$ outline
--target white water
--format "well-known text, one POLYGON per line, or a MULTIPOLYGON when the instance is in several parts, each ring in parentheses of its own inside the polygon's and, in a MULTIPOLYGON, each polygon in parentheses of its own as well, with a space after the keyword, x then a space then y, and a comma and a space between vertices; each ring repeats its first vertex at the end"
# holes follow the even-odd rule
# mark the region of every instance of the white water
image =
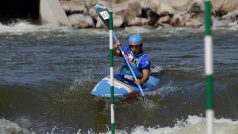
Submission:
POLYGON ((17 124, 5 119, 0 119, 0 133, 3 134, 13 134, 13 133, 17 134, 21 133, 26 134, 36 134, 33 132, 31 132, 26 129, 27 128, 22 128, 17 124))
MULTIPOLYGON (((74 29, 70 27, 66 26, 60 26, 55 24, 51 24, 39 25, 32 24, 26 21, 19 21, 16 23, 11 24, 7 25, 4 25, 0 23, 0 34, 20 35, 23 34, 27 33, 44 32, 54 32, 54 31, 66 33, 74 33, 76 32, 80 34, 78 35, 103 35, 107 36, 108 34, 108 30, 106 29, 74 29)), ((132 27, 127 27, 123 30, 114 30, 116 35, 120 38, 122 35, 122 37, 126 37, 131 34, 136 33, 149 34, 151 38, 152 37, 169 37, 173 35, 181 36, 185 36, 185 34, 201 32, 201 34, 204 30, 204 28, 203 27, 197 28, 186 28, 180 27, 176 28, 170 27, 172 28, 167 28, 157 27, 159 28, 141 27, 134 26, 132 27)), ((237 22, 234 22, 226 25, 226 26, 222 25, 223 22, 219 22, 217 21, 213 27, 214 30, 227 30, 231 31, 238 30, 238 27, 237 22)))
MULTIPOLYGON (((186 119, 175 121, 176 122, 174 126, 160 127, 159 125, 155 128, 147 128, 143 126, 137 126, 132 130, 131 134, 190 134, 201 134, 205 133, 205 124, 206 126, 205 118, 195 115, 191 115, 186 119)), ((10 25, 4 25, 0 24, 0 34, 8 34, 15 35, 28 33, 43 32, 54 32, 54 31, 66 33, 76 32, 80 35, 84 34, 89 35, 95 35, 93 34, 103 35, 107 36, 108 33, 107 30, 81 29, 80 30, 71 28, 52 25, 42 25, 44 26, 37 25, 33 25, 29 23, 25 22, 20 22, 10 25)), ((32 133, 38 133, 36 132, 31 132, 31 128, 35 125, 27 125, 23 127, 22 128, 22 123, 17 124, 8 120, 4 119, 0 119, 0 134, 19 133, 29 134, 32 133)), ((233 121, 229 119, 215 119, 215 128, 216 134, 238 134, 238 121, 233 121)), ((196 32, 196 31, 188 30, 187 28, 165 29, 159 29, 159 28, 151 32, 155 34, 150 36, 170 37, 172 35, 181 35, 185 30, 188 35, 191 32, 196 32), (162 31, 163 35, 159 32, 157 31, 162 31)), ((171 87, 170 83, 166 85, 157 91, 163 91, 163 88, 169 88, 168 92, 163 92, 165 97, 169 92, 174 92, 179 89, 175 87, 171 87)), ((140 28, 138 31, 136 27, 126 29, 126 31, 134 30, 134 32, 138 32, 147 34, 149 29, 145 28, 140 28)), ((125 130, 118 130, 117 133, 124 134, 129 133, 125 130)), ((74 86, 76 86, 83 81, 79 79, 79 81, 75 81, 74 86)), ((55 127, 53 126, 52 131, 46 133, 54 134, 55 127)), ((88 129, 88 133, 94 133, 94 132, 88 129)), ((234 30, 232 29, 238 26, 234 25, 230 30, 234 30)), ((157 68, 154 68, 153 72, 157 72, 157 68)), ((196 29, 198 31, 202 31, 202 29, 196 29)), ((79 132, 83 128, 78 128, 79 132)), ((87 78, 90 80, 93 78, 89 77, 87 78)), ((73 87, 69 89, 76 89, 73 87)), ((121 32, 121 36, 122 34, 125 32, 121 32)), ((126 33, 130 35, 130 32, 126 33)), ((62 132, 63 130, 65 128, 62 128, 62 132)), ((190 71, 189 69, 186 71, 190 71)), ((109 133, 111 132, 106 132, 109 133)))
POLYGON ((6 33, 11 34, 19 34, 28 33, 39 32, 54 31, 69 32, 73 30, 73 29, 69 27, 65 27, 52 24, 42 25, 35 25, 25 21, 19 21, 19 22, 7 25, 4 25, 0 23, 0 34, 6 33))
MULTIPOLYGON (((128 132, 124 130, 116 130, 116 133, 121 134, 205 134, 206 132, 206 118, 194 115, 192 116, 188 116, 188 118, 183 120, 177 120, 174 126, 170 127, 160 127, 159 125, 155 128, 156 127, 151 128, 149 127, 147 128, 143 126, 138 126, 133 129, 131 133, 128 132)), ((237 134, 238 130, 238 121, 233 121, 229 119, 215 119, 215 133, 218 134, 237 134)), ((35 134, 35 132, 32 132, 24 128, 19 127, 19 125, 8 120, 4 119, 0 119, 0 133, 2 134, 17 133, 31 134, 35 134)), ((93 130, 88 130, 88 134, 93 134, 95 133, 91 131, 93 130)), ((46 132, 49 133, 54 134, 54 128, 53 127, 51 132, 46 132)), ((80 134, 81 132, 80 131, 80 127, 76 133, 80 134)), ((111 132, 109 131, 105 134, 110 134, 111 132)), ((100 133, 103 134, 105 133, 100 133)))

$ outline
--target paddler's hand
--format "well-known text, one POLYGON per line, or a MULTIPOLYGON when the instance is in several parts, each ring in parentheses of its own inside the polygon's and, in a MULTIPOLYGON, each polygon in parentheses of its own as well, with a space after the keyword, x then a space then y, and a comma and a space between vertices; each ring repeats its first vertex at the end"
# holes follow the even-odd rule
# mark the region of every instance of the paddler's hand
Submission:
POLYGON ((120 56, 121 56, 121 53, 119 49, 119 46, 121 46, 120 40, 116 40, 118 41, 114 44, 114 51, 115 55, 120 56))
POLYGON ((117 40, 116 44, 115 42, 115 47, 118 49, 119 46, 121 46, 120 40, 117 40))
POLYGON ((141 85, 143 83, 141 79, 137 79, 134 83, 137 85, 141 85))

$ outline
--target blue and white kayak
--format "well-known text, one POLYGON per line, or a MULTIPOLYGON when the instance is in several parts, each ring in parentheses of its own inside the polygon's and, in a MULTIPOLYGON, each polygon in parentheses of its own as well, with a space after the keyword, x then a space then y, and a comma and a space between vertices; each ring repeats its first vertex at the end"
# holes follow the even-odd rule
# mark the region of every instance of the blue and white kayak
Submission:
MULTIPOLYGON (((131 81, 126 80, 123 78, 122 78, 120 74, 114 74, 114 94, 115 98, 119 99, 122 98, 129 98, 136 95, 140 93, 140 90, 136 84, 135 84, 131 81)), ((111 94, 110 93, 110 78, 111 77, 107 76, 101 80, 93 89, 91 93, 94 96, 104 98, 110 98, 111 94)), ((158 87, 160 79, 153 76, 149 76, 149 80, 145 83, 141 85, 142 90, 143 90, 145 94, 146 92, 158 89, 158 87)))

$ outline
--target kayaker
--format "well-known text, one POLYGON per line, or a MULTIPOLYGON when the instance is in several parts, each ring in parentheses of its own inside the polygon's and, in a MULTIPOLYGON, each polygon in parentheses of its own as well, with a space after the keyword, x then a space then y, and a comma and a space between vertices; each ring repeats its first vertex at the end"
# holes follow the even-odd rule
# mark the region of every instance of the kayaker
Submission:
MULTIPOLYGON (((143 52, 143 37, 139 34, 134 34, 130 36, 128 40, 128 44, 121 47, 125 54, 138 80, 136 82, 134 79, 132 74, 131 72, 125 61, 124 63, 120 70, 120 73, 123 78, 132 81, 134 81, 135 84, 140 85, 144 83, 149 79, 150 69, 150 65, 151 65, 149 57, 146 53, 143 52)), ((118 40, 114 46, 114 52, 116 56, 122 56, 118 46, 121 46, 121 44, 119 40, 118 40)))

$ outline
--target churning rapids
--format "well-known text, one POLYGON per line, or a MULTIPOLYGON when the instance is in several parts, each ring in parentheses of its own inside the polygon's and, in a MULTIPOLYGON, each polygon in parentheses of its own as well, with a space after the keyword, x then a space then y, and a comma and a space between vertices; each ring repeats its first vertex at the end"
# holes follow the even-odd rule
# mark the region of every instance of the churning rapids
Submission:
MULTIPOLYGON (((110 110, 108 101, 95 99, 90 93, 95 84, 104 77, 109 74, 109 58, 108 31, 104 29, 75 29, 50 25, 39 26, 30 24, 26 22, 21 22, 11 25, 0 25, 0 127, 0 133, 12 133, 61 134, 84 133, 110 133, 110 110)), ((152 62, 152 72, 158 72, 164 70, 159 89, 147 95, 149 101, 144 102, 137 98, 126 100, 116 102, 115 107, 116 123, 117 133, 126 134, 128 133, 137 134, 153 133, 158 134, 198 134, 205 133, 205 127, 206 123, 205 116, 204 59, 204 35, 203 29, 183 28, 159 28, 155 29, 138 27, 131 27, 123 29, 116 29, 115 34, 120 38, 122 42, 126 43, 128 35, 134 33, 142 33, 145 38, 144 50, 149 54, 152 62)), ((235 25, 224 27, 214 27, 213 33, 214 41, 214 75, 215 113, 215 129, 217 134, 234 134, 238 132, 238 53, 238 27, 235 25)), ((122 63, 122 58, 115 57, 115 71, 119 71, 119 68, 122 63)))

